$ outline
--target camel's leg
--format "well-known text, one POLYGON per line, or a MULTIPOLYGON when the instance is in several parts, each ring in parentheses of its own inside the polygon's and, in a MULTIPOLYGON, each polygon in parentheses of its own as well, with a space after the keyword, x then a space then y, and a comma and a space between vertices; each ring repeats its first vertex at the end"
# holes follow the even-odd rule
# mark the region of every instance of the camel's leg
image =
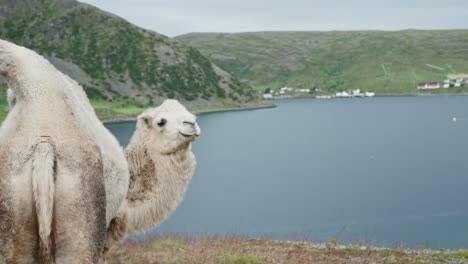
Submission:
POLYGON ((79 168, 83 170, 77 178, 68 175, 72 175, 68 169, 58 166, 57 170, 55 212, 55 223, 56 239, 55 258, 57 264, 90 263, 98 263, 103 251, 106 233, 106 201, 104 181, 102 171, 102 167, 97 166, 95 167, 91 166, 94 162, 84 160, 87 166, 80 164, 79 168))
POLYGON ((107 229, 106 240, 102 258, 104 263, 106 263, 106 258, 107 254, 111 248, 117 245, 123 241, 127 235, 128 221, 127 209, 128 209, 126 200, 124 200, 119 209, 116 216, 111 220, 107 229))
POLYGON ((11 200, 11 187, 5 184, 6 181, 4 175, 0 175, 0 255, 5 259, 12 259, 14 256, 14 249, 15 233, 16 227, 14 221, 14 213, 12 204, 11 200))
POLYGON ((15 174, 12 180, 6 181, 9 175, 5 175, 6 170, 0 170, 0 253, 4 258, 6 263, 19 264, 38 263, 37 252, 37 223, 35 215, 32 194, 31 173, 31 163, 29 162, 23 165, 23 169, 15 174))
POLYGON ((4 175, 0 175, 0 255, 7 259, 12 254, 13 248, 14 235, 13 231, 15 230, 14 223, 12 205, 10 192, 6 190, 11 190, 11 187, 5 183, 6 181, 4 175))
MULTIPOLYGON (((69 208, 81 208, 76 210, 67 210, 59 205, 57 206, 56 231, 56 241, 55 256, 57 264, 88 263, 97 263, 102 253, 104 245, 106 228, 105 221, 105 213, 100 215, 92 206, 85 206, 85 203, 68 203, 69 208), (58 214, 62 214, 59 218, 58 214)), ((105 208, 100 209, 105 212, 105 208)))
POLYGON ((126 213, 124 213, 118 216, 117 216, 112 219, 107 230, 106 241, 104 249, 104 259, 105 259, 107 252, 114 246, 123 241, 127 233, 128 218, 126 213))
POLYGON ((37 225, 33 219, 34 218, 30 218, 28 222, 19 229, 14 243, 14 253, 11 259, 7 259, 6 263, 30 264, 34 264, 39 262, 37 251, 37 245, 38 241, 37 236, 37 225))
POLYGON ((5 258, 5 263, 10 264, 35 264, 39 262, 37 254, 37 236, 35 230, 36 224, 31 221, 20 229, 16 234, 15 241, 11 245, 11 252, 6 253, 5 258))

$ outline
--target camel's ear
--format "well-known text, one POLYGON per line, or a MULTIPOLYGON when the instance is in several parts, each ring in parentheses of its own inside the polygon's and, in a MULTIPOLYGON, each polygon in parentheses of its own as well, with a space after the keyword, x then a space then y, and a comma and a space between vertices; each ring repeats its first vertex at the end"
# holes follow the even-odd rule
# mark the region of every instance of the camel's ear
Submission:
POLYGON ((151 125, 152 119, 149 115, 145 115, 145 116, 140 115, 138 118, 138 120, 142 120, 141 121, 146 127, 150 128, 153 126, 151 125))
POLYGON ((149 109, 148 109, 138 116, 138 122, 141 122, 145 127, 150 128, 152 127, 152 116, 150 114, 151 110, 150 112, 149 109))

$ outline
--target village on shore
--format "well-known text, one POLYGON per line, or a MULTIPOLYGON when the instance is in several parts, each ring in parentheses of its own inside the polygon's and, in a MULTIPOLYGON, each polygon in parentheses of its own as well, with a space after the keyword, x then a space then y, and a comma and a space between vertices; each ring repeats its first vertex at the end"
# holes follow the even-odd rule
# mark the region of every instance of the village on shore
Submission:
POLYGON ((464 77, 460 77, 456 78, 451 78, 444 80, 442 85, 440 82, 428 82, 418 83, 417 88, 419 90, 427 90, 443 88, 448 89, 446 88, 455 87, 462 87, 466 85, 468 86, 468 77, 462 78, 464 77))
MULTIPOLYGON (((282 99, 305 97, 311 97, 319 99, 344 98, 369 97, 374 97, 377 93, 370 91, 363 92, 359 89, 355 89, 337 92, 333 95, 323 95, 322 89, 318 88, 306 89, 308 88, 296 88, 285 86, 278 89, 268 88, 263 91, 263 98, 267 100, 282 99)), ((433 82, 421 82, 416 85, 417 90, 421 90, 448 89, 452 87, 458 88, 468 86, 468 74, 454 74, 447 77, 442 83, 437 81, 433 82)))
POLYGON ((369 97, 374 97, 376 92, 371 92, 369 91, 363 92, 359 89, 338 92, 334 95, 311 95, 314 93, 319 93, 323 91, 319 88, 310 89, 302 88, 295 88, 284 86, 277 90, 269 88, 265 90, 263 94, 263 98, 268 100, 279 99, 295 98, 300 97, 313 97, 319 99, 344 98, 369 97))

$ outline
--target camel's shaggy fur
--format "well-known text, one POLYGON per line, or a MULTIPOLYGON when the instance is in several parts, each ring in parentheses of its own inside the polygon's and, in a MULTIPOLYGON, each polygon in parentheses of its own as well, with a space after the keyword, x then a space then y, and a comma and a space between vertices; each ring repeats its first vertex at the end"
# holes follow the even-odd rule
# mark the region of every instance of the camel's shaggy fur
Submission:
POLYGON ((102 251, 106 227, 122 205, 128 189, 128 166, 122 150, 117 141, 97 118, 82 88, 74 81, 54 68, 48 61, 31 50, 0 40, 0 72, 6 79, 13 93, 9 93, 8 100, 14 105, 0 129, 0 254, 6 258, 7 263, 38 263, 41 252, 46 255, 41 259, 47 261, 55 259, 57 263, 92 263, 97 261, 102 251), (41 250, 37 252, 38 244, 41 250))
POLYGON ((128 233, 142 232, 159 225, 168 215, 174 211, 182 199, 196 166, 195 156, 191 150, 191 143, 201 134, 194 115, 189 112, 177 100, 167 100, 157 108, 148 110, 139 116, 136 131, 125 151, 129 166, 131 179, 129 192, 127 196, 128 210, 128 233))
POLYGON ((125 152, 129 164, 130 176, 130 186, 127 198, 128 207, 126 211, 126 218, 115 219, 113 238, 118 242, 124 235, 146 231, 160 224, 169 214, 173 212, 181 201, 192 176, 196 165, 195 157, 191 149, 191 143, 201 134, 194 115, 189 112, 177 100, 167 100, 156 109, 149 109, 142 113, 138 118, 136 130, 125 152))

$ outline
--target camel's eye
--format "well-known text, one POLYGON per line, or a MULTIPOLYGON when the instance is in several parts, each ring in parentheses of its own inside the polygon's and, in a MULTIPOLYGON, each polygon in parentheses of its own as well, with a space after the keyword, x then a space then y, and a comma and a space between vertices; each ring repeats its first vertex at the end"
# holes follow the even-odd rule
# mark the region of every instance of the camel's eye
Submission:
POLYGON ((156 124, 160 127, 163 127, 167 122, 168 121, 164 118, 163 118, 156 124))

